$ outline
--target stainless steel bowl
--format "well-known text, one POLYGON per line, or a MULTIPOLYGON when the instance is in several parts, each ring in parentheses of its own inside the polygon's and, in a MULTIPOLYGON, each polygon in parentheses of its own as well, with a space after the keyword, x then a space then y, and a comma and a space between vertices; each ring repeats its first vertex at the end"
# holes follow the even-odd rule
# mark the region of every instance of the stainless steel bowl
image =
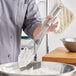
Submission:
POLYGON ((67 47, 68 51, 72 52, 76 52, 76 38, 64 38, 60 40, 63 42, 63 43, 66 49, 67 47))
MULTIPOLYGON (((49 68, 51 73, 51 70, 54 70, 59 72, 59 74, 51 75, 37 75, 40 76, 73 76, 73 74, 76 70, 76 67, 72 65, 68 64, 61 63, 55 62, 38 62, 40 64, 36 64, 38 63, 36 62, 33 62, 34 66, 33 64, 33 68, 37 69, 42 67, 45 68, 49 68)), ((35 75, 29 75, 31 74, 28 75, 24 74, 20 74, 20 73, 16 71, 19 70, 20 72, 18 65, 18 63, 16 62, 14 63, 9 63, 0 65, 0 76, 37 76, 35 75)))

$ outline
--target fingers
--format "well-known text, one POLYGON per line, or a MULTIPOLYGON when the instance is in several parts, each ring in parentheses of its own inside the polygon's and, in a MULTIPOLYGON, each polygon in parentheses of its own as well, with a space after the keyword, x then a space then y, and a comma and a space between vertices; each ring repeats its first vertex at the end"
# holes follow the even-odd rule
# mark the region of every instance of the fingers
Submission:
MULTIPOLYGON (((58 24, 58 21, 56 17, 54 21, 51 25, 50 24, 49 31, 54 31, 58 24)), ((48 23, 47 22, 53 17, 51 16, 47 16, 44 22, 44 25, 48 23)))
POLYGON ((45 25, 52 17, 53 16, 47 16, 44 22, 45 25))
MULTIPOLYGON (((48 22, 53 16, 47 16, 44 22, 44 24, 47 24, 48 22)), ((51 23, 53 23, 57 22, 57 18, 55 18, 53 22, 51 23)))
POLYGON ((53 30, 54 32, 57 27, 58 23, 57 21, 56 23, 52 23, 50 27, 49 26, 49 31, 51 31, 52 32, 53 30))

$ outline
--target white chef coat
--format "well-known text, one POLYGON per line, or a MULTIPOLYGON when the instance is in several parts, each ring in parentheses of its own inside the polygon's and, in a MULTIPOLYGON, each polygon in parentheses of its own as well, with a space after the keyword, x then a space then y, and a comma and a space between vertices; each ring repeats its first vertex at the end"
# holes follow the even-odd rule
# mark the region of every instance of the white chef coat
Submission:
POLYGON ((41 20, 40 16, 39 11, 35 2, 35 0, 0 0, 0 63, 14 62, 18 60, 18 56, 20 51, 20 43, 22 28, 26 34, 33 38, 33 32, 36 27, 42 23, 41 20))

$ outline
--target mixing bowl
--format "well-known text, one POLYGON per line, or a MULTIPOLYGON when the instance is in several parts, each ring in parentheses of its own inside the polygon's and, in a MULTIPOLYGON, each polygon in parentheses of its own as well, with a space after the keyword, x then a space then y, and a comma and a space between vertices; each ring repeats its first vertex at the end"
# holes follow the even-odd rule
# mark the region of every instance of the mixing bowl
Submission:
POLYGON ((66 49, 67 47, 68 51, 72 52, 76 52, 76 38, 64 38, 60 40, 63 42, 63 43, 66 49))
MULTIPOLYGON (((13 62, 13 63, 2 64, 2 65, 0 65, 0 76, 36 76, 37 75, 37 76, 72 76, 73 74, 76 71, 76 67, 74 65, 70 65, 70 64, 58 63, 58 62, 45 62, 43 61, 43 62, 32 62, 33 65, 32 67, 34 70, 40 69, 40 68, 46 68, 46 70, 44 71, 45 73, 44 74, 38 74, 43 72, 39 72, 39 70, 38 70, 38 73, 37 74, 35 73, 34 75, 31 75, 30 73, 33 72, 31 71, 29 72, 29 70, 27 70, 28 71, 28 74, 25 73, 25 74, 21 74, 20 72, 22 71, 19 69, 18 64, 17 62, 13 62), (47 70, 48 67, 50 73, 54 73, 49 75, 48 70, 47 70), (46 74, 47 73, 47 74, 46 74), (45 75, 46 74, 46 75, 45 75)), ((42 71, 42 70, 41 70, 42 71)))

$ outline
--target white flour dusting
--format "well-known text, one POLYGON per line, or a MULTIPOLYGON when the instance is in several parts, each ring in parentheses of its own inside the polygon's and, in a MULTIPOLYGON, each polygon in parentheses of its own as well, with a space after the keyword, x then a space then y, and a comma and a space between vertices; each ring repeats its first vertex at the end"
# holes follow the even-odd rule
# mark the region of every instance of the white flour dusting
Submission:
POLYGON ((17 66, 13 67, 6 67, 2 66, 1 69, 1 71, 8 73, 18 74, 23 75, 55 75, 60 74, 60 72, 56 70, 51 69, 42 67, 37 69, 34 69, 32 68, 28 70, 21 71, 17 66))
POLYGON ((54 70, 51 70, 47 68, 41 68, 37 69, 33 70, 34 69, 26 70, 22 71, 21 74, 32 75, 55 75, 59 74, 59 72, 54 70))
MULTIPOLYGON (((55 75, 59 74, 59 72, 54 70, 50 70, 49 68, 41 68, 32 70, 34 69, 32 68, 28 70, 21 71, 17 70, 19 71, 15 70, 16 72, 15 73, 23 74, 28 75, 55 75)), ((18 64, 19 68, 20 68, 27 65, 28 64, 33 60, 34 56, 33 50, 29 50, 27 47, 26 49, 21 51, 19 56, 18 59, 18 64)))
POLYGON ((34 51, 29 49, 26 47, 23 51, 22 49, 18 57, 18 66, 21 67, 27 66, 32 60, 33 62, 34 56, 34 51))

